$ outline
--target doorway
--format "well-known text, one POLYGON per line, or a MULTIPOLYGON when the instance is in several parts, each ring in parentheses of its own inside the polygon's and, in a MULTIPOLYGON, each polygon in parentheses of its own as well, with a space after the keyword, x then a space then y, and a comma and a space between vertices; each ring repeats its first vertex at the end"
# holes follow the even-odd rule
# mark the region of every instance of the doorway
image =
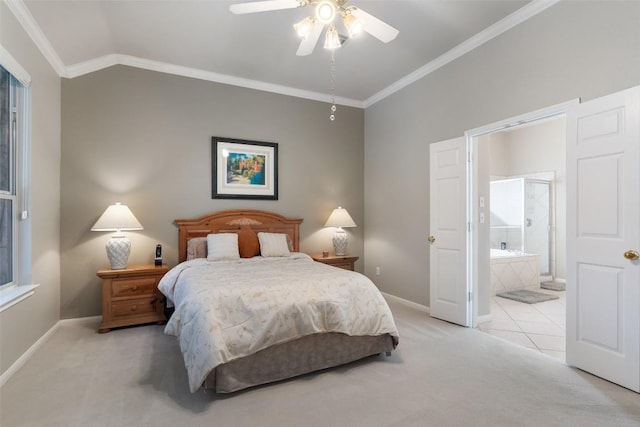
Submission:
POLYGON ((431 234, 428 240, 431 246, 430 300, 431 316, 462 325, 476 327, 479 322, 491 319, 491 296, 488 287, 479 285, 490 281, 489 263, 488 156, 479 156, 482 149, 481 137, 495 132, 566 114, 566 222, 568 228, 566 234, 566 363, 640 393, 640 311, 637 302, 640 298, 640 247, 640 225, 637 220, 640 215, 640 118, 640 86, 581 103, 577 100, 524 115, 509 121, 481 127, 465 133, 465 137, 430 144, 430 155, 438 154, 437 169, 430 171, 431 187, 438 171, 443 177, 435 198, 430 196, 431 234), (442 234, 467 237, 458 239, 455 251, 449 251, 440 243, 442 234), (438 305, 462 307, 458 316, 445 316, 446 312, 433 309, 438 305), (454 194, 467 193, 463 199, 449 197, 445 183, 464 190, 454 194), (467 261, 461 271, 454 271, 455 264, 449 261, 465 256, 467 261), (456 215, 446 215, 447 221, 440 221, 447 209, 456 215), (464 275, 467 280, 450 280, 450 276, 458 277, 464 275), (436 260, 436 273, 454 273, 433 275, 436 260), (455 227, 445 227, 449 223, 455 223, 455 227), (443 150, 450 145, 456 149, 443 150))
MULTIPOLYGON (((535 120, 483 135, 477 139, 480 168, 484 168, 479 178, 478 189, 489 189, 484 205, 489 214, 481 227, 488 228, 489 259, 482 269, 489 269, 489 281, 479 280, 479 295, 489 295, 489 313, 479 313, 478 329, 532 350, 565 360, 566 315, 565 285, 566 221, 566 158, 566 122, 564 114, 549 118, 535 120), (541 299, 550 298, 546 301, 526 302, 510 299, 509 295, 522 291, 540 294, 541 299)), ((479 242, 480 246, 486 247, 487 242, 479 242)))

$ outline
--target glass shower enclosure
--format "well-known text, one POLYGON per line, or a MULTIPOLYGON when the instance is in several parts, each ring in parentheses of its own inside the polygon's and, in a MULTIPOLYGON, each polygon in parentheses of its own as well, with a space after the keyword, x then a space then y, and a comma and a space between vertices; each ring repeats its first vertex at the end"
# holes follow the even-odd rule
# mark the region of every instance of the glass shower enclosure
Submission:
POLYGON ((552 262, 551 239, 552 223, 551 200, 551 181, 525 178, 493 180, 490 184, 490 236, 492 249, 503 249, 519 252, 539 255, 540 269, 540 276, 552 275, 552 262))

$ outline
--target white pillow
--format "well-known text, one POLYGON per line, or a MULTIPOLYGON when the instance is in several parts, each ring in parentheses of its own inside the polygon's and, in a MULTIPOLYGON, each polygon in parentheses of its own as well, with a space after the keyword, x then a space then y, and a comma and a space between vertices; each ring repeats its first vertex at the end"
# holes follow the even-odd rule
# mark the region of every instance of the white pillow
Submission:
POLYGON ((236 233, 221 233, 217 234, 211 234, 207 235, 207 260, 211 261, 224 260, 230 260, 239 259, 238 236, 236 233))
POLYGON ((260 244, 260 254, 264 257, 287 257, 291 255, 288 245, 287 239, 287 235, 282 233, 273 233, 259 232, 257 233, 260 244))

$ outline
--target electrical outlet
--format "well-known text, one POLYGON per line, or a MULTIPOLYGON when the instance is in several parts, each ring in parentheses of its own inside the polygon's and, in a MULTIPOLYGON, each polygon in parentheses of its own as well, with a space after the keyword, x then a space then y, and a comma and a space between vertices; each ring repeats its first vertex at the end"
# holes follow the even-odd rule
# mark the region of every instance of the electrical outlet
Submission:
POLYGON ((381 270, 379 266, 377 266, 375 270, 375 272, 376 276, 380 276, 381 272, 381 270))

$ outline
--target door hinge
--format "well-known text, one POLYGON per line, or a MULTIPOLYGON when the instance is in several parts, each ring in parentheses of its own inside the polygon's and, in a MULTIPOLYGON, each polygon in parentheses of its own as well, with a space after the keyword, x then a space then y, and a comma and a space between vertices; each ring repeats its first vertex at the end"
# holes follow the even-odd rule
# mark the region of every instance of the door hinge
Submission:
POLYGON ((472 300, 472 292, 468 292, 468 301, 471 302, 472 300))
POLYGON ((473 231, 472 230, 472 224, 473 223, 469 222, 467 224, 468 228, 467 226, 469 232, 473 231))

